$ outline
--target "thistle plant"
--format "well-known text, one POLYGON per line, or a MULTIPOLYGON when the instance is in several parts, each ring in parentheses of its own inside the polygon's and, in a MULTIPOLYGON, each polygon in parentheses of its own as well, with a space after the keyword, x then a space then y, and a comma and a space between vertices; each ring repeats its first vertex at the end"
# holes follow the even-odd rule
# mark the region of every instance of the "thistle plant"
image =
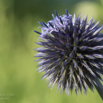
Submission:
POLYGON ((55 17, 52 13, 53 19, 47 22, 48 23, 41 22, 38 23, 41 25, 41 33, 37 31, 33 31, 39 34, 39 36, 40 40, 36 43, 38 44, 42 46, 42 47, 36 49, 39 53, 35 56, 40 58, 36 61, 39 61, 39 69, 38 67, 39 72, 44 72, 44 75, 42 76, 43 80, 46 76, 47 81, 49 82, 49 86, 52 85, 52 88, 56 83, 57 85, 57 89, 61 88, 61 91, 66 91, 67 95, 74 88, 77 95, 78 91, 86 93, 88 88, 89 88, 93 91, 95 87, 103 100, 103 86, 101 82, 102 81, 103 81, 102 77, 103 75, 103 33, 99 32, 103 29, 103 25, 99 26, 99 20, 96 24, 92 17, 89 21, 87 21, 87 17, 85 18, 86 17, 81 18, 80 15, 78 17, 70 15, 66 9, 66 15, 59 16, 59 15, 56 10, 55 13, 55 17))

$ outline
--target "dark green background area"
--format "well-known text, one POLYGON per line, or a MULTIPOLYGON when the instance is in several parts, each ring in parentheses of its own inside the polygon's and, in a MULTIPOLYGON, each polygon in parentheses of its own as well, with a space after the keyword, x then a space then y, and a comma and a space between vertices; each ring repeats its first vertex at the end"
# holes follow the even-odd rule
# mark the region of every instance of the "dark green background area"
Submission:
POLYGON ((56 84, 52 90, 51 90, 50 86, 48 89, 48 83, 46 83, 46 80, 42 80, 41 77, 44 73, 38 73, 38 71, 36 71, 37 67, 37 62, 33 61, 37 59, 33 57, 36 53, 33 49, 38 47, 39 46, 34 43, 38 41, 38 37, 39 35, 33 32, 35 30, 40 31, 38 21, 42 21, 46 22, 51 19, 52 19, 52 12, 53 14, 56 9, 60 15, 66 14, 65 13, 65 9, 68 9, 69 13, 72 15, 75 13, 77 17, 81 12, 81 16, 86 15, 84 16, 88 16, 88 20, 92 17, 97 20, 95 21, 101 20, 101 24, 103 24, 103 0, 0 0, 0 103, 101 103, 103 102, 99 96, 96 90, 93 92, 88 89, 87 95, 81 94, 80 91, 78 96, 77 97, 74 91, 67 96, 65 92, 64 93, 60 93, 60 89, 57 93, 56 86, 56 84))

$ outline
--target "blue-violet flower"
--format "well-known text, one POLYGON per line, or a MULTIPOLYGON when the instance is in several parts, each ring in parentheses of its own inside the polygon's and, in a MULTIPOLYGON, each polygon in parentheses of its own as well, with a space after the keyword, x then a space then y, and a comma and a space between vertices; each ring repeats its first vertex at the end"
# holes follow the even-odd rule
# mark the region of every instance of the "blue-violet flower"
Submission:
POLYGON ((40 40, 36 43, 42 46, 42 47, 36 49, 39 53, 35 56, 37 57, 41 57, 36 61, 40 61, 39 64, 40 67, 38 68, 39 72, 45 72, 45 73, 42 77, 42 79, 46 77, 49 82, 49 87, 52 83, 52 88, 56 82, 57 86, 57 89, 61 88, 61 92, 65 90, 68 95, 69 91, 73 89, 73 86, 77 95, 79 90, 82 92, 86 93, 88 86, 92 91, 95 87, 96 88, 102 99, 103 99, 103 86, 101 82, 102 81, 103 81, 102 77, 103 75, 103 33, 99 32, 103 29, 103 25, 99 26, 98 27, 99 21, 96 24, 92 17, 87 23, 87 17, 85 18, 80 18, 80 14, 78 17, 70 15, 66 9, 66 15, 59 16, 59 15, 56 10, 55 12, 56 16, 52 15, 53 17, 54 18, 46 23, 42 22, 43 23, 39 22, 41 26, 41 33, 37 31, 34 31, 39 34, 41 34, 39 36, 40 40))

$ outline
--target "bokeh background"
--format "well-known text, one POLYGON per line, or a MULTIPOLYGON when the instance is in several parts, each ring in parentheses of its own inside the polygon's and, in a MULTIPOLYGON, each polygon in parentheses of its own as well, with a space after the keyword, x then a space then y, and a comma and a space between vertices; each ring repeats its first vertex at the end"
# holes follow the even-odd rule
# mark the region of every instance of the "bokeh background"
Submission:
POLYGON ((101 24, 103 24, 103 0, 0 0, 0 103, 103 103, 96 90, 93 92, 88 89, 87 95, 81 94, 80 92, 78 96, 77 97, 74 91, 68 96, 67 96, 65 92, 60 94, 60 90, 57 93, 56 86, 51 90, 50 86, 48 89, 48 83, 46 83, 46 80, 41 80, 41 76, 44 74, 36 72, 37 66, 36 62, 33 61, 37 59, 33 57, 36 53, 33 49, 39 46, 34 43, 38 41, 38 34, 34 33, 33 31, 35 30, 40 31, 39 25, 40 26, 37 21, 42 21, 46 22, 52 18, 52 12, 53 14, 56 9, 60 15, 64 14, 65 13, 65 9, 68 9, 69 13, 73 15, 74 13, 78 16, 81 12, 81 16, 85 15, 86 17, 87 15, 89 20, 93 16, 96 21, 101 20, 101 24))

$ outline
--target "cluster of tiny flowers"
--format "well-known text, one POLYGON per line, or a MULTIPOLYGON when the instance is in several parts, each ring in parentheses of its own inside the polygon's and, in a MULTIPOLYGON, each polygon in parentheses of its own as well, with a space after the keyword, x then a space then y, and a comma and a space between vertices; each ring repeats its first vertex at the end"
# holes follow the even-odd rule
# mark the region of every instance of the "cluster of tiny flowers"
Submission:
POLYGON ((41 31, 43 32, 34 31, 39 34, 39 38, 42 40, 36 43, 42 46, 42 47, 36 49, 39 53, 35 56, 40 58, 36 61, 40 61, 38 66, 41 66, 38 68, 39 72, 45 72, 43 76, 42 75, 43 80, 46 76, 47 81, 49 82, 49 86, 52 85, 52 88, 56 83, 57 85, 57 89, 61 88, 61 92, 65 90, 68 95, 69 91, 73 89, 73 86, 76 92, 78 95, 78 91, 86 93, 88 87, 92 90, 94 90, 94 86, 96 88, 100 95, 103 100, 103 87, 101 81, 102 81, 103 69, 103 33, 99 32, 103 29, 103 25, 99 26, 98 27, 99 21, 96 24, 92 17, 87 23, 87 17, 85 18, 86 17, 81 18, 80 15, 78 17, 70 15, 66 9, 66 15, 59 16, 59 15, 56 10, 55 12, 56 16, 52 15, 53 17, 54 18, 46 23, 42 22, 43 23, 39 22, 41 26, 41 31))

